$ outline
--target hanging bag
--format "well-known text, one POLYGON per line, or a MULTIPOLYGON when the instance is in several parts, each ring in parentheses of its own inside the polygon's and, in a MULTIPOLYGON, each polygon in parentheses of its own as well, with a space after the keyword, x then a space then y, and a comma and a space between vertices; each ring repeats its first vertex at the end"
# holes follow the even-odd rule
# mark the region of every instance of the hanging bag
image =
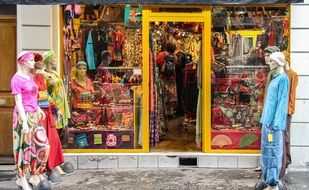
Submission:
POLYGON ((163 67, 162 65, 161 71, 164 75, 169 76, 173 75, 175 72, 175 55, 171 54, 166 54, 164 58, 164 60, 163 67))

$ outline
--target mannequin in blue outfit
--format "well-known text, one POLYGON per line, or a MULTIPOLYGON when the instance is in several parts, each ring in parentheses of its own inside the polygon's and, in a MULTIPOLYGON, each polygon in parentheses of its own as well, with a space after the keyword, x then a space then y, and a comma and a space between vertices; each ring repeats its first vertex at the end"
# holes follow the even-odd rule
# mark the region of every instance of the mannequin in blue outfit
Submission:
POLYGON ((279 189, 278 187, 280 171, 282 166, 282 160, 283 144, 282 133, 285 128, 286 124, 286 119, 288 99, 289 80, 283 68, 286 63, 284 55, 280 52, 275 52, 270 55, 266 63, 270 66, 270 70, 274 73, 267 90, 262 116, 260 121, 262 125, 261 152, 261 163, 264 183, 268 186, 264 189, 270 190, 274 190, 279 189))

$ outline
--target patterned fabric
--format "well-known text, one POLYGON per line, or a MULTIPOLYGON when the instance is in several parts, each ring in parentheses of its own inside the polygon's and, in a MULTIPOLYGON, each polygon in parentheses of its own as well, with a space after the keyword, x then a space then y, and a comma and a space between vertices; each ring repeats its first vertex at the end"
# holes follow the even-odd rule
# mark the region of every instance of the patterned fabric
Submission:
POLYGON ((43 74, 41 73, 36 73, 35 78, 35 80, 39 87, 39 105, 44 112, 46 117, 45 118, 45 119, 40 121, 40 125, 44 126, 50 146, 50 153, 47 162, 47 169, 52 170, 57 166, 63 163, 64 161, 61 142, 56 128, 55 127, 55 120, 51 110, 56 110, 54 101, 51 99, 47 92, 47 89, 43 74))
POLYGON ((167 116, 172 115, 176 113, 177 105, 177 98, 176 83, 177 82, 173 81, 162 80, 163 88, 163 95, 165 107, 165 113, 167 116))
POLYGON ((30 170, 31 175, 36 175, 44 173, 46 167, 46 163, 49 155, 50 149, 49 141, 48 141, 44 127, 37 125, 38 121, 38 117, 37 112, 26 112, 28 124, 30 130, 26 134, 22 130, 22 121, 17 111, 13 112, 13 151, 15 160, 15 164, 17 168, 17 174, 21 177, 25 177, 30 170))
POLYGON ((68 119, 72 117, 71 116, 68 103, 67 101, 67 97, 62 79, 61 78, 55 71, 50 72, 52 73, 45 72, 46 74, 45 78, 46 80, 47 89, 49 94, 55 103, 57 107, 61 112, 62 113, 62 117, 56 117, 56 125, 57 129, 60 129, 64 127, 68 124, 68 119))
POLYGON ((91 93, 93 89, 92 85, 92 81, 89 79, 86 80, 86 82, 85 86, 81 86, 76 80, 77 79, 72 79, 71 82, 71 92, 72 90, 71 101, 72 107, 75 108, 88 109, 92 107, 92 93, 91 93))

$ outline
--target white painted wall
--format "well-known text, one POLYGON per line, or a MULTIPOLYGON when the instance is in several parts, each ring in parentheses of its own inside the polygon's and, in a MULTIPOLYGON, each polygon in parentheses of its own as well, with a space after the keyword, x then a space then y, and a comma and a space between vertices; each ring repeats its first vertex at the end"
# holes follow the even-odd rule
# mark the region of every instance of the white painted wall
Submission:
MULTIPOLYGON (((17 5, 17 54, 21 51, 27 51, 42 52, 51 50, 51 49, 55 51, 58 57, 60 54, 59 49, 60 41, 60 36, 59 21, 60 23, 59 14, 59 6, 45 5, 17 5)), ((57 62, 60 64, 60 61, 57 62)))
POLYGON ((309 0, 305 0, 303 4, 292 4, 291 7, 291 67, 294 71, 298 73, 299 77, 299 83, 297 88, 296 101, 296 110, 292 120, 291 133, 291 143, 292 163, 291 167, 295 167, 304 169, 305 167, 309 167, 309 42, 309 24, 308 20, 309 16, 309 0))

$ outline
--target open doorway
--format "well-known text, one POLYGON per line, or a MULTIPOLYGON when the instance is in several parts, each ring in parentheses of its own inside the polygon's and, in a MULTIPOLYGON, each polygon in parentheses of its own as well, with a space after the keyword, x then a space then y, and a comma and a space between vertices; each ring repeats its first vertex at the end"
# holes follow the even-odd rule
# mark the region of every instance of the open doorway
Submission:
POLYGON ((182 152, 186 152, 201 151, 201 137, 202 130, 199 113, 201 113, 201 97, 199 93, 201 85, 202 43, 202 39, 203 23, 199 22, 150 22, 149 28, 150 32, 150 63, 150 97, 150 131, 152 151, 159 152, 167 152, 171 151, 182 152))

